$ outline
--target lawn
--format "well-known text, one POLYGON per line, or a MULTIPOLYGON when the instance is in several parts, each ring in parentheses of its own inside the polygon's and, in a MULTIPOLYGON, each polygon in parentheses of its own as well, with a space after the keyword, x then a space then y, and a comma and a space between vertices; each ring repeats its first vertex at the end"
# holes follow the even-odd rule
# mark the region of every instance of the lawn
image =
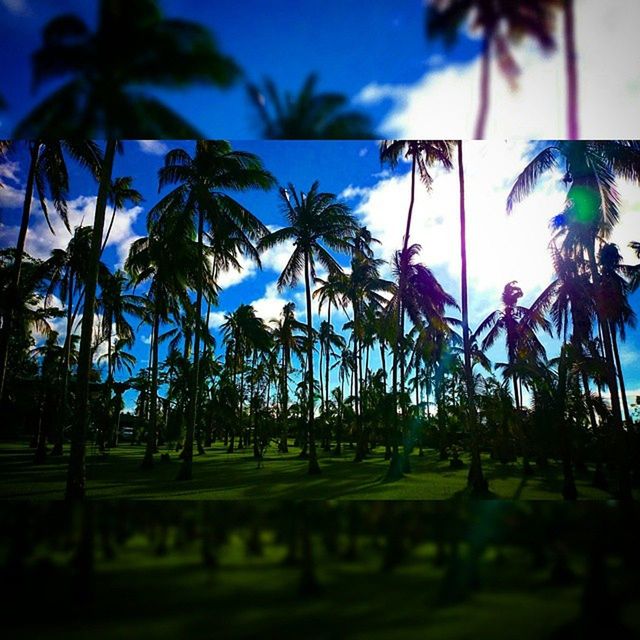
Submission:
MULTIPOLYGON (((73 640, 88 637, 100 640, 128 638, 161 640, 185 637, 351 639, 416 639, 428 638, 489 640, 546 638, 579 617, 584 567, 577 565, 576 581, 564 587, 551 586, 548 569, 533 571, 529 557, 516 549, 504 555, 500 564, 485 557, 478 587, 462 602, 446 606, 439 602, 445 568, 433 565, 428 544, 415 549, 405 563, 390 572, 382 572, 375 549, 361 547, 359 558, 349 563, 326 554, 317 539, 314 543, 320 592, 315 596, 298 596, 299 568, 283 565, 284 547, 269 543, 261 557, 247 557, 242 540, 236 533, 225 546, 217 569, 205 568, 196 548, 172 549, 163 557, 156 556, 143 535, 132 537, 111 561, 98 558, 92 599, 81 606, 68 606, 74 602, 72 578, 65 561, 49 553, 26 581, 16 584, 10 598, 26 598, 40 615, 20 617, 15 606, 7 610, 4 622, 12 638, 48 637, 73 640)), ((637 601, 627 597, 619 616, 630 631, 639 631, 637 601)), ((625 590, 625 583, 616 579, 617 590, 625 590)))
MULTIPOLYGON (((260 469, 248 449, 228 454, 221 445, 216 445, 204 455, 194 457, 193 481, 175 481, 180 463, 176 453, 170 452, 171 461, 161 462, 157 456, 155 468, 147 472, 138 469, 144 453, 142 446, 123 444, 101 457, 89 446, 87 458, 87 493, 89 498, 110 499, 212 499, 216 500, 275 499, 437 500, 450 498, 465 492, 467 468, 451 470, 447 461, 439 461, 435 451, 427 450, 422 458, 416 452, 411 457, 412 472, 396 482, 384 482, 387 465, 381 449, 376 450, 365 462, 353 463, 353 452, 346 447, 342 458, 320 453, 321 476, 307 476, 307 462, 298 458, 298 450, 292 446, 288 455, 269 450, 260 469)), ((35 466, 32 462, 33 452, 24 442, 0 443, 0 497, 14 499, 61 499, 64 494, 67 458, 49 458, 45 465, 35 466)), ((505 499, 545 500, 561 498, 562 473, 558 463, 527 477, 523 477, 521 462, 505 465, 485 457, 483 463, 493 497, 505 499)), ((591 487, 591 470, 585 474, 577 474, 576 481, 580 498, 598 500, 610 498, 610 494, 591 487)))

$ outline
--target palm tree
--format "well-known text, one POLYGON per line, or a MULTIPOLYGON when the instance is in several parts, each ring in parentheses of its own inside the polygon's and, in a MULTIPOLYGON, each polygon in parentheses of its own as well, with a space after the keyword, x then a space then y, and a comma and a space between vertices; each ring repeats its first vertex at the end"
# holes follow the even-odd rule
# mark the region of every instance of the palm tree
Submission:
POLYGON ((578 84, 576 62, 576 53, 574 27, 574 0, 561 0, 563 7, 563 29, 565 44, 565 62, 567 78, 567 124, 568 138, 572 140, 580 139, 579 130, 578 105, 578 84))
POLYGON ((343 349, 346 343, 344 339, 340 334, 336 333, 333 325, 326 321, 322 321, 319 330, 318 335, 320 350, 319 378, 321 382, 324 374, 324 382, 322 400, 322 412, 326 413, 328 409, 329 399, 329 373, 331 365, 331 355, 334 354, 334 349, 343 349), (324 361, 324 372, 323 369, 323 359, 324 361))
POLYGON ((492 57, 496 54, 499 68, 513 86, 520 70, 511 52, 511 46, 525 36, 529 36, 537 40, 543 50, 552 50, 555 45, 552 35, 553 13, 550 0, 523 0, 516 2, 509 0, 431 0, 427 8, 425 25, 428 38, 439 37, 444 40, 445 46, 452 47, 466 23, 471 20, 471 29, 482 33, 481 55, 480 98, 479 109, 473 138, 484 139, 489 105, 490 74, 492 57))
POLYGON ((193 382, 188 416, 184 458, 178 479, 192 479, 192 449, 196 423, 199 381, 200 339, 200 320, 202 313, 203 284, 206 276, 204 266, 205 234, 213 240, 214 245, 232 233, 238 243, 231 246, 259 263, 259 256, 254 243, 267 232, 267 228, 247 209, 224 191, 244 191, 255 188, 267 190, 273 186, 274 178, 264 168, 259 158, 253 154, 233 150, 228 142, 198 140, 193 157, 183 149, 177 148, 166 154, 164 166, 159 171, 159 188, 172 184, 178 185, 149 211, 150 220, 158 219, 177 211, 191 219, 197 220, 197 241, 200 255, 195 308, 198 320, 195 327, 193 357, 193 382))
MULTIPOLYGON (((134 342, 135 336, 132 328, 127 319, 126 315, 142 318, 147 310, 146 299, 140 296, 126 293, 128 282, 127 274, 120 270, 116 270, 113 274, 106 269, 99 276, 101 292, 100 297, 96 300, 98 310, 102 312, 101 331, 101 338, 107 342, 107 375, 105 393, 110 403, 115 363, 114 357, 113 331, 115 327, 116 344, 119 344, 118 357, 123 364, 128 362, 126 353, 123 349, 124 346, 131 347, 134 342)), ((104 439, 100 442, 104 446, 104 439)))
POLYGON ((620 384, 622 404, 626 422, 629 427, 633 424, 627 400, 623 373, 618 348, 618 334, 623 341, 626 337, 626 326, 634 328, 636 324, 636 315, 629 303, 628 298, 631 288, 630 284, 625 276, 631 274, 632 270, 622 263, 622 258, 616 245, 605 243, 600 247, 599 262, 601 266, 601 279, 600 302, 604 317, 609 324, 614 358, 620 384))
MULTIPOLYGON (((92 227, 87 226, 76 228, 73 235, 68 244, 66 249, 54 249, 46 263, 50 282, 47 293, 47 299, 56 289, 59 293, 60 297, 66 304, 66 325, 63 349, 61 384, 60 392, 61 404, 56 420, 55 439, 54 445, 51 455, 62 455, 63 451, 64 431, 69 417, 68 394, 68 383, 70 372, 72 340, 72 335, 83 296, 83 289, 86 278, 90 255, 92 227)), ((101 264, 100 271, 107 271, 106 265, 101 264)))
MULTIPOLYGON (((413 244, 404 251, 397 251, 394 260, 394 273, 397 283, 392 297, 387 306, 387 313, 391 316, 400 315, 399 339, 397 343, 395 362, 399 365, 400 377, 400 394, 403 419, 405 417, 404 402, 406 369, 405 355, 404 316, 408 316, 415 327, 431 326, 437 333, 445 333, 448 327, 445 317, 445 307, 458 307, 455 299, 444 290, 430 269, 416 261, 421 249, 420 245, 413 244), (398 311, 399 306, 403 311, 398 311)), ((404 459, 400 461, 397 438, 393 442, 393 453, 388 479, 395 479, 401 476, 403 471, 409 471, 408 456, 411 445, 405 438, 404 459)), ((398 379, 394 372, 394 380, 398 379)))
POLYGON ((527 360, 538 362, 546 360, 545 349, 536 334, 537 330, 541 329, 551 335, 551 324, 545 317, 544 313, 550 302, 550 298, 554 285, 544 290, 529 308, 517 304, 523 294, 522 290, 515 281, 506 284, 501 297, 502 301, 502 308, 492 312, 481 322, 476 331, 474 337, 478 338, 486 333, 481 345, 483 351, 489 349, 497 340, 501 334, 505 334, 508 362, 513 371, 512 380, 516 410, 522 407, 521 389, 516 370, 512 368, 517 362, 527 360))
POLYGON ((293 287, 298 283, 300 276, 304 274, 307 314, 307 402, 309 457, 309 474, 318 474, 320 470, 317 459, 314 426, 314 411, 313 332, 311 294, 311 280, 315 278, 315 262, 318 261, 329 273, 341 271, 341 267, 325 246, 331 249, 347 253, 352 249, 349 240, 357 230, 357 223, 346 205, 337 202, 334 194, 319 192, 319 184, 316 180, 307 194, 297 192, 294 186, 290 184, 288 190, 280 189, 281 201, 289 226, 274 231, 260 241, 259 249, 266 250, 288 241, 293 241, 295 248, 285 268, 278 279, 278 289, 282 291, 286 287, 293 287))
POLYGON ((282 453, 288 453, 288 439, 289 372, 291 371, 292 355, 300 356, 304 351, 305 346, 303 335, 294 332, 306 332, 307 326, 296 320, 294 313, 295 305, 292 301, 284 305, 281 316, 276 322, 272 332, 275 348, 281 350, 280 379, 280 419, 282 426, 281 436, 278 449, 282 453))
MULTIPOLYGON (((560 159, 564 161, 565 174, 564 181, 568 188, 564 211, 553 221, 564 230, 564 246, 577 248, 586 253, 592 282, 595 291, 601 290, 602 282, 596 259, 596 242, 598 237, 608 237, 619 218, 619 198, 615 183, 618 176, 640 184, 640 145, 635 141, 608 140, 604 141, 555 141, 542 148, 517 177, 507 200, 507 213, 511 212, 515 204, 531 193, 543 175, 558 166, 560 159)), ((630 496, 630 490, 627 462, 627 449, 624 443, 623 423, 610 328, 600 304, 596 304, 596 314, 602 334, 607 372, 607 385, 610 391, 614 425, 617 431, 621 498, 630 496)))
POLYGON ((149 285, 147 296, 150 308, 147 320, 152 326, 150 367, 151 371, 150 406, 150 421, 147 433, 147 445, 141 468, 146 469, 153 467, 153 456, 155 452, 158 427, 157 422, 157 399, 159 360, 158 355, 161 323, 169 321, 170 317, 179 318, 181 308, 191 309, 187 293, 194 280, 193 270, 199 259, 199 251, 194 236, 193 225, 187 217, 176 214, 172 216, 167 216, 153 224, 148 224, 148 236, 137 240, 131 246, 129 255, 125 263, 125 269, 130 275, 135 286, 148 281, 149 285))
POLYGON ((44 28, 42 45, 33 56, 33 75, 36 88, 48 81, 67 80, 17 125, 14 137, 29 138, 38 135, 78 138, 98 137, 115 138, 199 138, 197 130, 158 99, 141 91, 140 87, 149 86, 171 88, 184 87, 196 82, 228 87, 238 75, 240 70, 230 58, 220 53, 209 31, 197 23, 179 19, 168 19, 163 16, 157 0, 100 0, 96 32, 75 15, 61 15, 51 20, 44 28))
MULTIPOLYGON (((21 269, 30 217, 34 192, 37 196, 46 220, 52 232, 46 199, 49 195, 56 211, 69 230, 66 202, 69 190, 69 181, 65 155, 70 155, 74 160, 97 176, 100 159, 100 151, 92 141, 79 141, 34 139, 24 143, 28 146, 29 163, 22 214, 15 255, 13 284, 10 290, 17 292, 19 288, 21 269)), ((4 313, 3 325, 0 331, 0 405, 2 402, 7 363, 7 353, 9 337, 12 327, 12 306, 10 303, 4 313)))
POLYGON ((125 206, 127 202, 137 205, 144 200, 140 192, 132 187, 133 178, 127 176, 116 178, 113 182, 109 198, 113 207, 110 223, 104 238, 101 251, 103 252, 107 244, 115 219, 117 211, 125 206))
POLYGON ((251 83, 247 85, 249 96, 259 115, 262 125, 262 136, 267 139, 373 139, 371 119, 366 115, 354 110, 345 110, 349 100, 341 93, 315 93, 318 77, 314 74, 310 74, 305 81, 298 95, 294 97, 288 92, 281 98, 273 81, 265 78, 263 89, 251 83))
POLYGON ((99 169, 99 184, 85 285, 85 291, 77 375, 75 417, 73 427, 65 498, 69 500, 83 499, 85 494, 85 441, 89 418, 89 377, 92 361, 92 341, 96 293, 106 209, 111 182, 116 149, 119 143, 114 139, 106 141, 104 157, 99 169))
POLYGON ((413 208, 415 200, 415 180, 417 171, 424 186, 430 190, 433 180, 430 169, 439 164, 448 171, 453 167, 452 160, 454 145, 453 141, 439 140, 383 140, 380 145, 380 163, 388 163, 392 168, 396 167, 401 157, 411 158, 412 167, 411 180, 411 192, 405 232, 403 240, 403 251, 406 251, 409 244, 409 239, 413 208))

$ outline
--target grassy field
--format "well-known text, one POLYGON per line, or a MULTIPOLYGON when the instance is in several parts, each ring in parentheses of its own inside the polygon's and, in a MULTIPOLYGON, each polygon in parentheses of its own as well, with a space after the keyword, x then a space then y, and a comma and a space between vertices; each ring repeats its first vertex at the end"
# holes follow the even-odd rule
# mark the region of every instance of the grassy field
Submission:
MULTIPOLYGON (((223 548, 218 568, 205 569, 196 548, 169 551, 165 556, 157 557, 142 534, 130 539, 112 561, 98 560, 92 598, 84 606, 68 606, 73 600, 72 576, 62 560, 48 553, 46 569, 13 587, 11 597, 26 597, 39 614, 22 618, 15 628, 16 608, 8 609, 3 621, 12 638, 93 639, 210 637, 235 638, 383 639, 392 637, 405 640, 428 638, 489 640, 549 638, 579 616, 583 567, 575 565, 578 575, 574 583, 562 588, 549 585, 549 570, 532 571, 530 558, 517 549, 504 554, 499 564, 486 556, 477 590, 458 604, 445 606, 438 602, 445 569, 433 565, 428 544, 415 549, 407 561, 392 572, 382 573, 375 549, 362 548, 359 559, 348 563, 326 555, 316 539, 317 578, 321 588, 317 596, 298 596, 299 568, 282 565, 285 548, 269 544, 261 557, 247 557, 242 540, 236 534, 223 548), (40 590, 48 595, 42 602, 40 590)), ((619 615, 628 630, 640 632, 640 608, 635 600, 627 597, 619 615)), ((617 590, 624 592, 625 584, 615 579, 617 590)))
MULTIPOLYGON (((346 447, 342 457, 331 457, 327 454, 320 454, 321 476, 307 476, 307 462, 297 458, 298 450, 292 446, 288 455, 269 450, 260 469, 252 456, 251 450, 243 450, 229 455, 220 444, 194 459, 193 481, 175 481, 180 463, 176 453, 170 452, 170 462, 160 462, 158 455, 154 469, 145 472, 139 469, 144 447, 124 444, 99 457, 89 446, 87 460, 87 489, 89 497, 103 499, 204 499, 227 500, 250 499, 320 499, 397 500, 448 499, 465 491, 467 469, 451 470, 448 462, 438 461, 436 451, 427 450, 424 457, 411 456, 412 472, 397 482, 387 483, 384 478, 388 465, 380 449, 362 463, 352 463, 353 453, 346 447)), ((46 464, 38 466, 32 464, 33 452, 25 443, 0 443, 0 497, 14 499, 58 499, 63 497, 66 475, 67 457, 49 458, 46 464)), ((483 462, 493 498, 539 500, 557 499, 561 498, 562 474, 559 465, 552 465, 544 471, 537 470, 532 476, 523 477, 521 462, 503 465, 486 457, 483 462)), ((590 472, 576 477, 579 498, 599 500, 609 498, 609 494, 590 486, 591 476, 590 472)))

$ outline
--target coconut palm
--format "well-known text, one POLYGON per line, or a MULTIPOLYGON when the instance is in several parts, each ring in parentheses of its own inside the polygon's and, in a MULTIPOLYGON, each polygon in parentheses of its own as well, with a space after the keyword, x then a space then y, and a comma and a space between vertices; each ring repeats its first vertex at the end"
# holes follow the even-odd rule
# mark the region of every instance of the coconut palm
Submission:
POLYGON ((194 334, 193 364, 193 382, 188 415, 184 457, 179 479, 190 479, 192 474, 192 449, 196 423, 199 381, 200 337, 199 321, 202 313, 203 281, 210 272, 204 268, 205 239, 213 239, 211 246, 216 246, 232 233, 236 243, 231 247, 259 263, 259 256, 254 243, 267 232, 267 228, 251 212, 229 195, 225 191, 244 191, 256 188, 268 191, 274 183, 274 179, 264 168, 259 158, 253 154, 233 150, 228 142, 198 140, 193 156, 181 148, 173 149, 166 155, 164 165, 159 172, 159 188, 174 184, 178 185, 149 211, 150 220, 160 219, 177 211, 197 222, 197 242, 200 254, 199 262, 202 266, 196 288, 195 312, 198 318, 194 334))
POLYGON ((289 374, 291 370, 293 355, 300 357, 303 353, 305 348, 304 335, 308 328, 296 319, 294 313, 295 305, 292 301, 283 306, 281 316, 274 324, 272 331, 275 348, 281 350, 279 393, 280 401, 280 420, 282 424, 281 438, 279 444, 279 452, 288 453, 288 444, 287 440, 288 432, 289 384, 289 374))
POLYGON ((622 263, 622 257, 616 244, 603 243, 599 252, 599 263, 601 267, 601 288, 599 292, 600 304, 603 314, 610 327, 613 354, 620 384, 622 404, 627 425, 631 426, 633 422, 630 414, 618 346, 618 334, 623 341, 626 337, 626 327, 636 328, 636 315, 629 303, 628 298, 631 287, 629 282, 625 276, 632 274, 632 269, 622 263))
POLYGON ((311 283, 316 274, 315 265, 317 260, 329 273, 341 271, 341 267, 326 247, 337 251, 346 252, 351 251, 350 239, 357 230, 357 223, 347 206, 337 201, 334 194, 320 192, 317 180, 307 194, 297 192, 295 187, 290 184, 288 190, 281 188, 280 193, 283 210, 289 224, 285 227, 272 232, 260 241, 260 248, 264 250, 274 247, 286 242, 293 242, 295 247, 286 266, 277 281, 279 290, 296 285, 302 275, 304 276, 307 312, 307 402, 309 457, 309 474, 316 474, 321 471, 317 460, 314 425, 314 412, 313 331, 311 297, 311 283))
POLYGON ((411 175, 411 191, 405 233, 403 239, 403 251, 406 251, 409 244, 410 230, 415 199, 415 184, 416 172, 418 173, 423 184, 429 190, 433 182, 432 169, 438 165, 449 171, 453 166, 452 159, 454 142, 443 140, 383 140, 380 145, 380 163, 388 163, 393 169, 397 166, 401 157, 410 158, 412 166, 411 175))
POLYGON ((118 144, 116 140, 106 140, 104 158, 98 171, 99 183, 86 276, 84 294, 84 301, 78 362, 75 410, 65 497, 69 500, 83 499, 85 492, 85 441, 89 418, 89 376, 92 364, 92 343, 96 292, 107 202, 111 184, 114 160, 118 144))
POLYGON ((239 73, 238 67, 230 58, 220 53, 209 31, 197 23, 179 19, 168 19, 163 16, 158 0, 100 0, 96 30, 92 32, 87 24, 77 16, 65 14, 52 19, 44 28, 42 45, 33 56, 33 78, 36 88, 50 81, 66 80, 16 126, 15 137, 26 138, 42 135, 46 136, 80 138, 96 137, 117 138, 198 138, 198 131, 159 99, 142 91, 143 87, 181 88, 197 82, 223 87, 229 86, 239 73))
MULTIPOLYGON (((56 420, 55 439, 52 455, 62 455, 63 451, 64 429, 66 428, 69 415, 68 396, 68 384, 71 360, 72 336, 84 294, 84 288, 90 256, 92 227, 76 227, 66 249, 54 249, 46 263, 49 279, 49 286, 47 292, 47 300, 54 291, 59 292, 59 297, 66 305, 66 323, 63 347, 62 371, 60 392, 61 404, 56 420)), ((106 265, 100 264, 100 271, 107 271, 106 265)))
MULTIPOLYGON (((517 177, 507 199, 507 213, 511 212, 515 204, 531 193, 543 175, 564 165, 564 182, 568 187, 564 210, 553 222, 564 231, 564 247, 583 251, 586 255, 594 291, 600 291, 602 283, 596 256, 596 242, 599 237, 608 238, 619 217, 619 197, 616 187, 616 177, 622 177, 631 182, 640 183, 640 145, 635 141, 608 140, 604 141, 556 141, 546 144, 535 156, 517 177)), ((626 460, 627 452, 622 431, 622 412, 609 324, 605 319, 601 304, 596 304, 596 313, 602 336, 614 424, 618 432, 618 450, 620 458, 620 494, 626 496, 631 495, 626 460)), ((596 300, 601 300, 601 296, 596 295, 596 300)))
POLYGON ((262 88, 249 82, 247 86, 249 97, 259 115, 262 126, 262 136, 267 139, 374 139, 371 121, 368 116, 357 111, 346 109, 349 100, 342 94, 333 92, 329 93, 316 93, 317 78, 316 74, 309 74, 297 96, 287 93, 281 97, 274 82, 270 79, 265 79, 262 88))
MULTIPOLYGON (((502 308, 492 312, 480 323, 475 333, 476 338, 485 335, 480 347, 485 351, 491 347, 503 333, 505 337, 508 363, 513 367, 518 361, 530 360, 536 362, 544 361, 546 357, 545 349, 536 334, 537 330, 542 330, 551 335, 551 324, 545 316, 545 312, 549 305, 553 289, 546 288, 529 308, 518 304, 519 299, 523 296, 523 290, 513 281, 506 284, 501 297, 502 303, 502 308)), ((512 382, 516 409, 520 409, 522 405, 521 388, 516 371, 513 370, 512 382)))
POLYGON ((523 0, 519 2, 508 0, 431 0, 427 7, 425 26, 428 37, 442 38, 446 46, 450 48, 456 43, 459 34, 468 22, 472 31, 482 33, 481 57, 480 93, 479 108, 473 138, 484 139, 489 106, 490 75, 492 58, 496 54, 499 67, 513 88, 520 70, 511 50, 513 45, 528 36, 536 40, 544 51, 553 50, 555 43, 552 35, 553 25, 553 12, 550 0, 523 0))
MULTIPOLYGON (((65 156, 67 154, 96 177, 100 163, 100 152, 96 144, 88 140, 80 141, 35 139, 23 142, 28 147, 29 161, 22 214, 16 247, 13 284, 11 290, 18 292, 21 273, 21 268, 29 224, 34 193, 38 199, 49 228, 54 232, 49 217, 47 197, 53 202, 54 208, 69 230, 67 200, 69 189, 69 179, 65 156)), ((12 304, 8 305, 3 311, 3 325, 0 331, 0 405, 3 397, 4 382, 6 374, 8 341, 12 328, 12 304)), ((16 141, 11 145, 24 144, 16 141)))
POLYGON ((122 208, 128 203, 136 205, 140 203, 144 200, 140 192, 132 187, 133 179, 129 176, 116 178, 113 182, 110 193, 109 198, 113 208, 110 222, 102 244, 102 253, 108 242, 115 219, 117 211, 122 208))
POLYGON ((155 452, 158 427, 157 422, 157 398, 159 361, 158 354, 160 338, 160 324, 168 322, 170 318, 179 319, 181 308, 191 309, 187 292, 194 282, 194 265, 198 265, 200 254, 195 237, 192 222, 185 216, 174 214, 148 225, 148 236, 137 240, 131 246, 129 255, 125 263, 125 270, 130 274, 134 286, 148 282, 147 300, 150 308, 147 320, 152 326, 150 367, 151 371, 150 398, 150 421, 147 433, 147 444, 141 468, 147 469, 153 467, 153 456, 155 452))
MULTIPOLYGON (((405 390, 406 364, 405 360, 406 348, 404 334, 404 316, 407 315, 415 327, 431 326, 436 332, 445 333, 448 327, 445 317, 446 307, 458 308, 454 298, 444 290, 430 269, 416 261, 421 250, 420 245, 413 244, 404 251, 399 251, 395 253, 393 269, 396 283, 392 296, 387 305, 387 314, 392 317, 400 316, 400 338, 397 342, 395 360, 400 372, 400 380, 399 389, 400 397, 404 398, 405 390)), ((403 470, 409 471, 408 452, 412 444, 405 441, 405 455, 401 465, 396 437, 393 446, 393 455, 388 477, 392 479, 401 476, 403 470)), ((405 416, 404 407, 401 415, 405 416)), ((394 373, 394 381, 397 379, 394 373)))

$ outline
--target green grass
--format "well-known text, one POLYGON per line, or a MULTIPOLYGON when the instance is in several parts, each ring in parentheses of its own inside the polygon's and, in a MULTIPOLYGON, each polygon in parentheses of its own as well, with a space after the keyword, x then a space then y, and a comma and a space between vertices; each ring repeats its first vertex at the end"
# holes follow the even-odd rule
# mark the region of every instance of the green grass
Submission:
MULTIPOLYGON (((499 565, 485 559, 479 587, 468 599, 449 607, 437 604, 445 568, 435 567, 425 546, 419 548, 391 573, 381 573, 379 553, 364 541, 357 561, 347 563, 325 553, 317 538, 314 544, 320 593, 310 598, 297 595, 299 568, 283 566, 284 548, 271 543, 265 546, 263 558, 246 557, 241 538, 236 534, 220 551, 220 566, 214 570, 203 567, 196 548, 169 551, 166 556, 156 557, 143 535, 131 539, 112 561, 98 560, 92 601, 86 605, 70 607, 73 592, 70 572, 61 563, 55 573, 55 590, 49 590, 39 574, 37 585, 48 596, 43 603, 28 585, 18 585, 39 615, 21 618, 19 631, 11 628, 15 623, 15 609, 7 610, 4 622, 13 638, 79 639, 89 637, 99 640, 114 638, 228 638, 393 639, 408 640, 428 638, 489 640, 545 638, 579 616, 582 577, 569 587, 550 587, 548 570, 533 571, 527 555, 516 549, 499 565)), ((627 598, 620 617, 631 630, 639 631, 637 601, 627 598)), ((624 589, 624 584, 616 581, 618 590, 624 589)), ((581 576, 585 567, 576 566, 581 576)))
MULTIPOLYGON (((467 469, 451 470, 448 462, 438 461, 436 452, 427 449, 424 458, 413 453, 411 460, 412 472, 396 482, 384 482, 388 464, 379 448, 363 463, 353 463, 353 452, 346 447, 342 458, 320 453, 321 476, 307 475, 307 462, 297 458, 298 450, 291 446, 289 454, 281 454, 269 449, 261 469, 253 459, 251 449, 228 454, 221 445, 216 445, 203 456, 194 456, 193 477, 192 481, 175 481, 181 462, 173 451, 170 462, 161 463, 157 455, 155 467, 149 471, 141 471, 139 466, 143 456, 143 447, 123 444, 101 457, 89 448, 87 458, 87 493, 90 498, 109 499, 212 499, 216 500, 271 499, 437 500, 450 498, 465 492, 467 469)), ((36 466, 32 464, 33 452, 23 443, 12 442, 0 444, 0 497, 15 499, 58 499, 64 496, 67 458, 49 458, 44 465, 36 466)), ((522 475, 520 462, 504 465, 486 458, 482 461, 493 497, 506 499, 549 500, 561 498, 562 473, 559 464, 552 464, 545 470, 528 477, 522 475)), ((597 500, 608 499, 611 495, 590 486, 591 473, 576 476, 579 498, 597 500)))

